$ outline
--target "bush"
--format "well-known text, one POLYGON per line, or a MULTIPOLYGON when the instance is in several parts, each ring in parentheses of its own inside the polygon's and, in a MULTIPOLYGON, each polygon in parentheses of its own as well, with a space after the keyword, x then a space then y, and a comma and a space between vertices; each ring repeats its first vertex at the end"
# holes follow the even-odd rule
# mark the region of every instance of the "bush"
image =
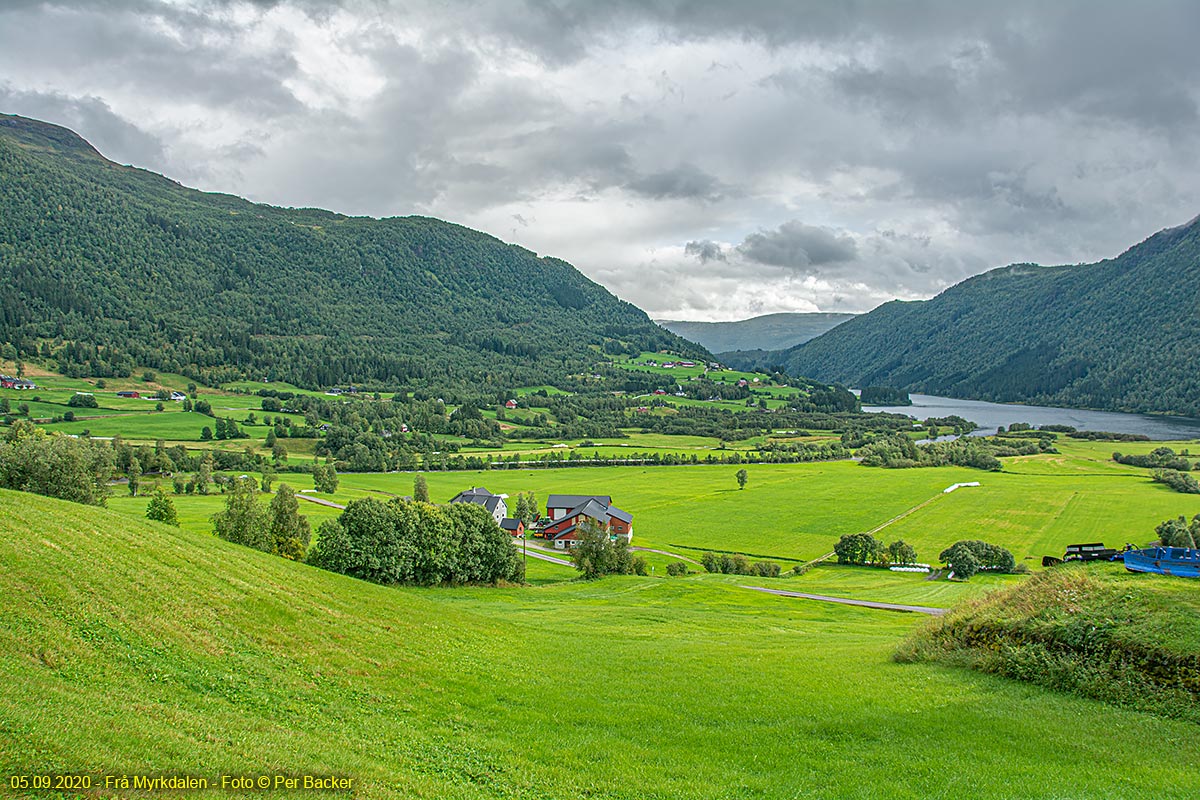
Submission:
POLYGON ((781 570, 780 565, 774 562, 758 561, 752 565, 753 574, 760 577, 779 577, 781 570))
POLYGON ((94 396, 90 394, 75 393, 72 397, 68 399, 67 406, 74 408, 98 408, 98 402, 94 396))
POLYGON ((635 556, 632 561, 633 570, 636 575, 645 576, 649 574, 648 565, 646 559, 642 556, 635 556))
POLYGON ((178 527, 177 513, 172 501, 162 489, 157 489, 147 507, 146 514, 147 519, 161 522, 178 527))
POLYGON ((686 576, 689 572, 689 568, 687 563, 680 561, 676 561, 668 564, 666 568, 667 574, 670 576, 686 576))

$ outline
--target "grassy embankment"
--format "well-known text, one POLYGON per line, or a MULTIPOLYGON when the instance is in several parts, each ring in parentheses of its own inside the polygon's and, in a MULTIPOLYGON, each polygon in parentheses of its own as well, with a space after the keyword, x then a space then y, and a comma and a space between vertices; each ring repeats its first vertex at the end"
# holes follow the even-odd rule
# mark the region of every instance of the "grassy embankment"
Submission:
POLYGON ((716 577, 607 579, 593 584, 560 581, 527 588, 402 589, 369 585, 224 543, 207 535, 131 520, 127 515, 9 492, 0 496, 0 765, 8 775, 32 772, 250 774, 274 771, 340 773, 356 777, 359 797, 479 797, 631 798, 792 797, 1190 798, 1200 766, 1194 725, 937 664, 896 664, 890 654, 920 621, 913 616, 763 596, 716 577))
POLYGON ((1060 566, 1010 588, 971 599, 910 637, 895 655, 898 661, 947 663, 1014 678, 1115 703, 1200 722, 1200 599, 1195 580, 1130 574, 1117 565, 1060 566))

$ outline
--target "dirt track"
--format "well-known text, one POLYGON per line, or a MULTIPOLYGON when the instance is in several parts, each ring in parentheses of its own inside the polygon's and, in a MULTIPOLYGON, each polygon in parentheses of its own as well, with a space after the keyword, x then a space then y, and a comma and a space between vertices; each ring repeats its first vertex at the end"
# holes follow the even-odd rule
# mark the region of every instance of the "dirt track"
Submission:
POLYGON ((947 613, 947 609, 933 607, 929 607, 895 604, 844 598, 751 586, 742 586, 741 588, 787 597, 792 597, 848 605, 891 611, 919 613, 938 616, 947 613))

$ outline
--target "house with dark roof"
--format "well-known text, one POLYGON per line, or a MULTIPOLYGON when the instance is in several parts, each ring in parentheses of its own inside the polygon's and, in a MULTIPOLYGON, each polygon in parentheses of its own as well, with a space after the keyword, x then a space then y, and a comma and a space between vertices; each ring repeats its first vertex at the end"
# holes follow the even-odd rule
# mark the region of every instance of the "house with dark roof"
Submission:
POLYGON ((460 493, 450 500, 450 503, 470 503, 483 506, 499 524, 507 517, 507 506, 505 501, 506 495, 500 495, 494 494, 482 487, 474 487, 460 493))
POLYGON ((500 521, 500 527, 514 537, 518 538, 524 535, 525 529, 523 520, 516 518, 510 518, 506 517, 500 521))
POLYGON ((543 537, 554 542, 556 549, 571 549, 580 539, 580 526, 589 520, 607 531, 613 540, 622 539, 628 544, 633 539, 632 515, 613 505, 610 496, 564 495, 551 495, 548 499, 548 523, 540 530, 543 537))
POLYGON ((579 506, 589 500, 594 500, 606 506, 611 505, 612 500, 610 496, 579 495, 561 494, 550 494, 547 499, 547 515, 550 520, 557 520, 561 518, 569 511, 579 506))

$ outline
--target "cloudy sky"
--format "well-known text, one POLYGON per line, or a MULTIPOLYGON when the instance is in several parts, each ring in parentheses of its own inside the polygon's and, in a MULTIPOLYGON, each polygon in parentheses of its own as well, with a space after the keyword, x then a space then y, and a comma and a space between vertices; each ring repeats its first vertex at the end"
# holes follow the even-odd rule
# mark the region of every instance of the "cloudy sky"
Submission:
POLYGON ((162 172, 187 184, 266 202, 377 216, 424 214, 456 221, 574 263, 585 274, 660 318, 724 320, 777 311, 863 311, 891 298, 924 298, 974 273, 1013 262, 1068 263, 1097 260, 1200 213, 1200 2, 1073 0, 995 3, 802 0, 416 0, 275 1, 171 0, 0 0, 0 109, 71 126, 114 160, 162 172))

